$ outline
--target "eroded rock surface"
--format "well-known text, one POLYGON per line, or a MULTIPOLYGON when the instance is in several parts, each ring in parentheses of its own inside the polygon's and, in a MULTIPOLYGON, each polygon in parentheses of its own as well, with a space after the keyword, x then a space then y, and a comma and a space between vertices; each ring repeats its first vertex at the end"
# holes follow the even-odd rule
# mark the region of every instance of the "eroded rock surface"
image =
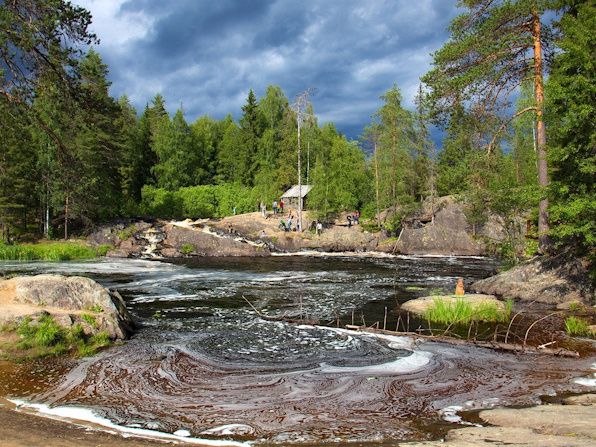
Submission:
POLYGON ((589 282, 589 275, 582 259, 566 253, 552 258, 546 257, 537 257, 500 274, 478 281, 471 285, 471 290, 481 293, 492 294, 508 298, 552 304, 576 301, 592 305, 596 303, 594 286, 589 282))
POLYGON ((134 329, 134 323, 120 295, 116 292, 111 292, 96 282, 88 278, 75 276, 71 277, 45 274, 41 275, 17 277, 0 282, 0 322, 18 321, 27 315, 34 320, 46 313, 52 315, 57 323, 68 328, 76 324, 81 324, 88 333, 106 332, 113 339, 126 339, 134 329))

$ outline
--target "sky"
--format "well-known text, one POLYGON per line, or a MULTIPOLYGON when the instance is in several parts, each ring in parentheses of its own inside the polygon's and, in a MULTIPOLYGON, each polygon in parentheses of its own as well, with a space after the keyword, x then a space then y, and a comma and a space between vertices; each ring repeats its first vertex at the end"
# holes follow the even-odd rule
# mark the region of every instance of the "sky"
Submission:
POLYGON ((458 13, 454 0, 102 0, 73 0, 93 13, 92 29, 102 41, 95 48, 110 68, 111 94, 118 97, 125 93, 139 112, 158 93, 163 94, 170 114, 182 106, 187 121, 192 122, 205 113, 219 120, 229 113, 238 119, 251 87, 259 98, 271 84, 280 86, 292 103, 297 95, 309 88, 314 88, 311 100, 320 125, 331 121, 349 138, 357 138, 381 104, 380 96, 396 83, 402 92, 405 107, 412 109, 420 78, 431 66, 433 52, 441 47, 447 39, 449 23, 458 13))

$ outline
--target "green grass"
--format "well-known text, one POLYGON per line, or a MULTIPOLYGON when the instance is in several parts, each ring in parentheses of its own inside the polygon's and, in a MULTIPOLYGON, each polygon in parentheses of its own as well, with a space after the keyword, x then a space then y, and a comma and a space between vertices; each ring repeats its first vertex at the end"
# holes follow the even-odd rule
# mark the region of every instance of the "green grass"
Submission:
POLYGON ((79 242, 41 242, 36 244, 6 245, 0 242, 0 260, 7 260, 30 261, 34 260, 55 261, 64 261, 73 260, 92 259, 104 254, 108 251, 104 245, 96 249, 79 242))
POLYGON ((135 224, 133 224, 122 230, 117 233, 118 238, 122 241, 126 240, 133 236, 138 230, 138 229, 135 224))
POLYGON ((180 251, 183 255, 189 255, 194 251, 194 247, 193 245, 189 243, 186 243, 181 246, 180 251))
POLYGON ((87 324, 93 328, 96 328, 97 326, 97 321, 95 317, 95 316, 88 314, 82 314, 81 317, 87 324))
POLYGON ((596 333, 590 329, 589 324, 586 320, 581 319, 574 316, 568 316, 565 321, 565 326, 567 334, 571 336, 587 336, 592 337, 596 336, 596 333))
POLYGON ((423 316, 428 320, 436 323, 449 324, 465 324, 473 321, 496 322, 501 322, 508 321, 511 314, 512 302, 508 301, 504 310, 500 310, 495 303, 485 303, 475 304, 458 298, 455 302, 449 302, 438 298, 434 298, 432 306, 427 309, 423 316))
POLYGON ((37 358, 60 355, 70 352, 80 356, 87 356, 95 354, 101 348, 109 346, 111 342, 107 333, 101 332, 87 337, 81 324, 77 324, 68 329, 64 328, 57 324, 50 315, 45 315, 34 321, 29 317, 25 317, 18 326, 4 327, 6 331, 16 332, 20 339, 16 344, 15 348, 21 351, 14 354, 18 358, 37 358))

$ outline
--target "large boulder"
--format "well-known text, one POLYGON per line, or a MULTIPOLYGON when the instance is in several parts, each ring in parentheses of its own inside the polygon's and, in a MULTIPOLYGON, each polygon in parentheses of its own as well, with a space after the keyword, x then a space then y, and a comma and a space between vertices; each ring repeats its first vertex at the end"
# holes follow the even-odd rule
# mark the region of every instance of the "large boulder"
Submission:
POLYGON ((162 243, 162 255, 173 257, 185 254, 216 257, 223 256, 266 256, 270 255, 269 249, 265 246, 248 241, 239 237, 225 236, 201 230, 201 229, 183 227, 173 224, 166 224, 163 229, 166 236, 162 243))
POLYGON ((111 339, 125 339, 131 334, 135 326, 122 298, 117 292, 111 292, 96 282, 88 278, 75 276, 71 277, 44 274, 42 275, 17 277, 0 282, 0 305, 2 309, 0 320, 6 322, 19 319, 25 316, 38 316, 42 313, 47 312, 62 326, 69 327, 77 323, 82 324, 89 333, 106 332, 111 339))
MULTIPOLYGON (((404 228, 398 241, 392 248, 395 252, 412 255, 423 255, 427 254, 440 255, 463 255, 474 256, 486 254, 486 249, 484 245, 473 238, 470 233, 471 228, 467 221, 462 205, 450 197, 443 197, 437 206, 438 210, 434 215, 434 222, 429 222, 417 227, 408 227, 404 228)), ((424 221, 430 219, 425 217, 424 221)))
POLYGON ((577 301, 593 305, 596 301, 594 285, 590 281, 584 260, 569 253, 565 253, 554 257, 536 257, 507 271, 471 284, 471 290, 481 293, 490 294, 527 301, 534 301, 553 305, 568 302, 577 301))

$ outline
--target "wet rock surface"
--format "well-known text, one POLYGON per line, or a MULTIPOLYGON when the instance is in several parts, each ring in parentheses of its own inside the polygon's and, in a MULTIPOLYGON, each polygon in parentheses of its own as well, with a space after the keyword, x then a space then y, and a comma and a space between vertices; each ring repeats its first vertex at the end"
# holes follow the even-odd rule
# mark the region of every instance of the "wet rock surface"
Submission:
POLYGON ((0 282, 0 306, 1 310, 0 321, 5 322, 18 321, 27 316, 34 320, 46 314, 53 316, 55 321, 62 326, 68 328, 76 324, 81 324, 88 333, 106 332, 111 339, 126 339, 134 329, 134 323, 121 296, 116 292, 111 292, 93 280, 85 277, 67 277, 59 275, 42 274, 33 276, 21 276, 0 282), (85 319, 84 315, 91 316, 95 324, 89 324, 89 318, 85 319))
POLYGON ((590 305, 596 304, 596 296, 593 284, 589 280, 589 275, 582 259, 574 256, 568 252, 554 257, 536 257, 507 271, 491 277, 478 281, 471 285, 471 290, 480 293, 492 294, 508 298, 512 298, 527 301, 534 301, 553 305, 561 303, 577 301, 590 305))
POLYGON ((186 228, 173 224, 167 224, 163 230, 166 236, 162 244, 166 250, 162 250, 162 255, 169 257, 179 257, 185 254, 210 257, 214 256, 218 257, 223 256, 269 256, 269 248, 259 244, 252 244, 248 241, 230 236, 221 235, 203 231, 199 228, 186 228))
POLYGON ((545 405, 523 409, 504 408, 481 411, 479 416, 483 422, 491 425, 486 427, 472 427, 452 430, 447 434, 445 442, 402 443, 398 445, 405 447, 433 447, 437 446, 450 447, 482 446, 549 447, 588 447, 596 444, 596 406, 594 394, 587 394, 566 400, 564 405, 559 404, 545 405))

